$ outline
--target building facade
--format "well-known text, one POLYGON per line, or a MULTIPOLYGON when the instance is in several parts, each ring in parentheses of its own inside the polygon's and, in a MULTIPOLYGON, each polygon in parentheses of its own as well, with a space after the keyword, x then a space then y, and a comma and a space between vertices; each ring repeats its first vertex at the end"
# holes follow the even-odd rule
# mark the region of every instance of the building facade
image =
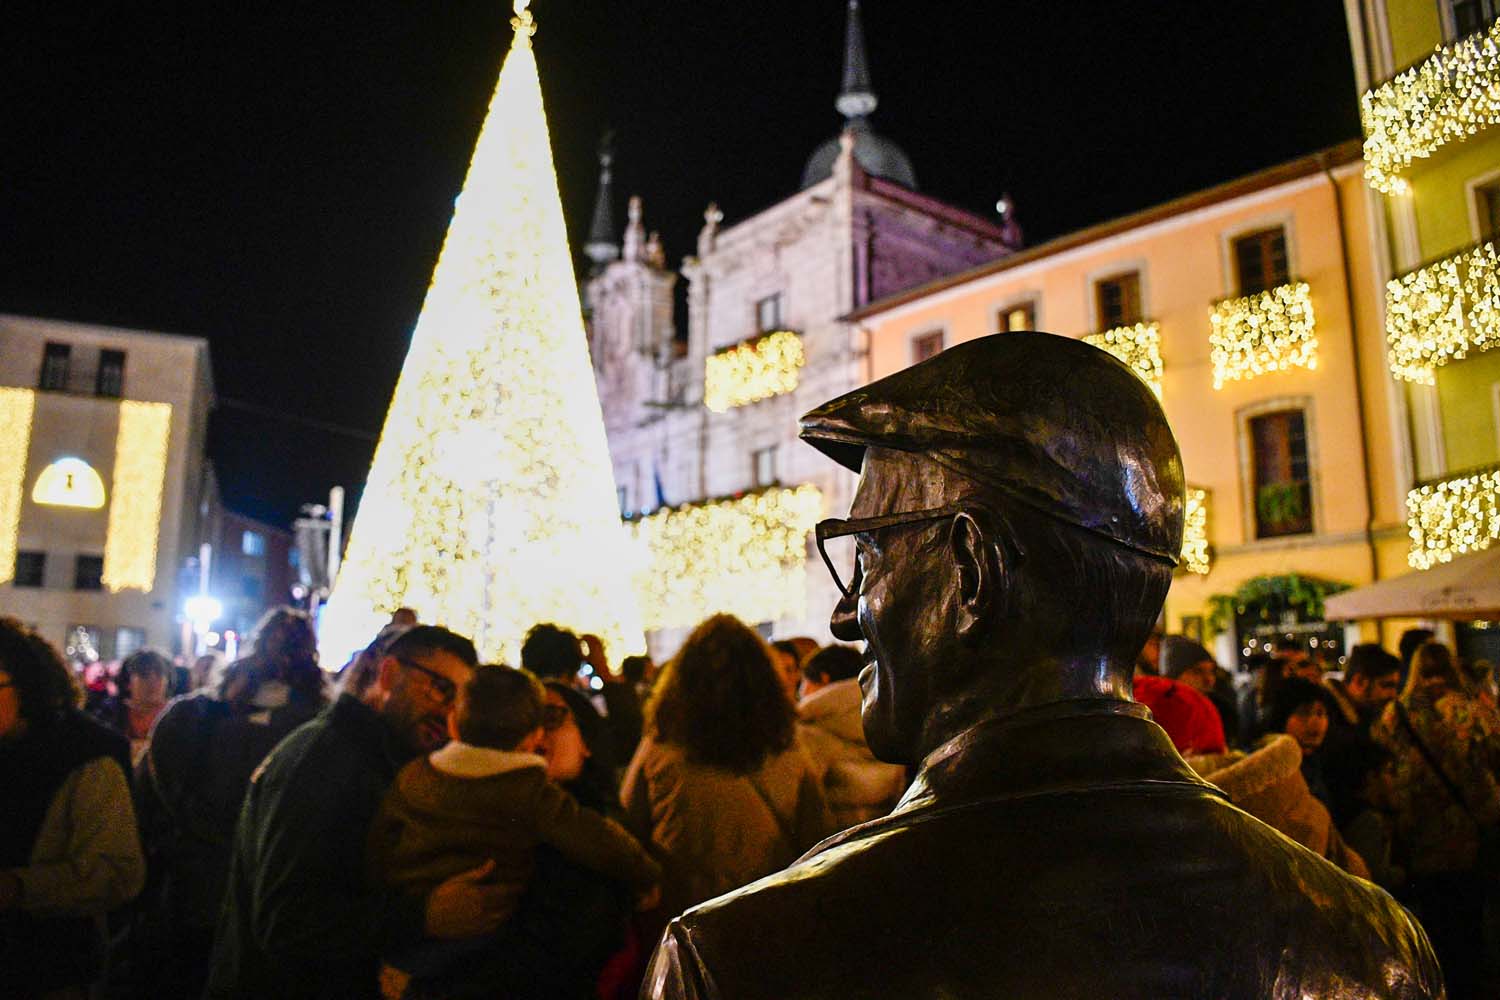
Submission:
POLYGON ((0 314, 0 610, 31 624, 79 659, 121 657, 145 644, 171 650, 178 646, 179 579, 201 536, 200 495, 206 481, 205 438, 213 390, 207 343, 202 339, 0 314))
POLYGON ((866 63, 858 3, 850 3, 843 88, 836 103, 845 128, 809 157, 799 192, 751 217, 728 226, 711 204, 693 254, 673 273, 658 238, 645 230, 641 202, 632 198, 623 235, 609 222, 611 154, 602 153, 599 200, 585 249, 595 267, 584 288, 592 353, 621 506, 640 544, 639 584, 653 652, 672 651, 686 629, 713 611, 729 611, 775 635, 808 634, 825 638, 836 591, 813 552, 809 574, 808 532, 819 517, 848 508, 854 478, 796 441, 797 419, 806 410, 861 383, 867 369, 844 316, 868 302, 1008 254, 1021 242, 1014 223, 985 220, 919 192, 910 159, 870 125, 877 104, 866 63), (686 281, 686 339, 675 336, 674 288, 686 281))
POLYGON ((1396 472, 1403 438, 1391 411, 1388 373, 1358 143, 1351 143, 1036 246, 983 267, 872 304, 852 314, 868 347, 868 379, 883 377, 957 342, 1017 330, 1041 330, 1088 340, 1119 356, 1157 391, 1181 447, 1189 489, 1189 535, 1165 611, 1167 630, 1218 639, 1224 663, 1290 633, 1342 647, 1342 629, 1328 628, 1298 595, 1298 588, 1360 584, 1404 570, 1407 552, 1403 481, 1396 472))

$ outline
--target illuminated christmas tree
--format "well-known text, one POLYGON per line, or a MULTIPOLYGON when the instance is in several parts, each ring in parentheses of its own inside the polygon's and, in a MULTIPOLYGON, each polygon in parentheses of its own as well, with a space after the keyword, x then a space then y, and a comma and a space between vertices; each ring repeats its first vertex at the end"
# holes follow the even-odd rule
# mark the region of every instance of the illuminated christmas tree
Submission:
POLYGON ((423 619, 472 636, 483 658, 515 662, 525 629, 542 620, 602 636, 614 657, 644 650, 639 609, 629 583, 633 567, 623 530, 565 229, 531 37, 535 29, 525 0, 516 0, 515 34, 470 163, 376 450, 341 571, 322 618, 321 646, 329 667, 371 639, 396 607, 411 606, 423 619))

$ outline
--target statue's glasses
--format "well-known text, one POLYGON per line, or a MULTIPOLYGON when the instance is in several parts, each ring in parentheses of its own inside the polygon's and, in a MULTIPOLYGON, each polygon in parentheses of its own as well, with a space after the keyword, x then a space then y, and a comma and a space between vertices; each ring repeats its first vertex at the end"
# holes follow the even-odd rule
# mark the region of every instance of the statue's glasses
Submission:
POLYGON ((894 527, 938 520, 958 514, 964 509, 959 505, 949 505, 944 507, 883 515, 875 517, 846 519, 830 518, 817 523, 814 533, 818 550, 836 585, 846 599, 851 599, 856 595, 861 576, 857 557, 847 585, 824 545, 828 540, 853 535, 872 535, 878 531, 894 527))

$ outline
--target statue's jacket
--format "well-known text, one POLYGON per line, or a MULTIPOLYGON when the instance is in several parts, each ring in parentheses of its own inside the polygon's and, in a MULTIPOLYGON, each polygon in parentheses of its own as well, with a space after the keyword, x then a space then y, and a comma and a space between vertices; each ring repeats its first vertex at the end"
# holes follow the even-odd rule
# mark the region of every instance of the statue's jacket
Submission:
POLYGON ((704 1000, 751 998, 1196 998, 1230 1000, 1441 997, 1441 973, 1421 926, 1384 891, 1341 870, 1232 805, 1185 764, 1142 705, 1103 699, 1056 703, 967 731, 931 754, 894 812, 826 840, 789 868, 687 911, 669 925, 651 962, 642 996, 704 1000))

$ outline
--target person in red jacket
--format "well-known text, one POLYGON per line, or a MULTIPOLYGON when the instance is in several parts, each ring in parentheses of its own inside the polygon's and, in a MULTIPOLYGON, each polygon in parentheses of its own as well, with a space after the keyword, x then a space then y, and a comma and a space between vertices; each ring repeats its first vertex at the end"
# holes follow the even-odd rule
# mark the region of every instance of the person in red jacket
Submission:
POLYGON ((1135 700, 1144 704, 1151 710, 1152 717, 1168 734, 1179 753, 1186 754, 1222 753, 1227 749, 1222 721, 1212 702, 1204 695, 1186 684, 1166 677, 1137 673, 1133 680, 1135 700))

